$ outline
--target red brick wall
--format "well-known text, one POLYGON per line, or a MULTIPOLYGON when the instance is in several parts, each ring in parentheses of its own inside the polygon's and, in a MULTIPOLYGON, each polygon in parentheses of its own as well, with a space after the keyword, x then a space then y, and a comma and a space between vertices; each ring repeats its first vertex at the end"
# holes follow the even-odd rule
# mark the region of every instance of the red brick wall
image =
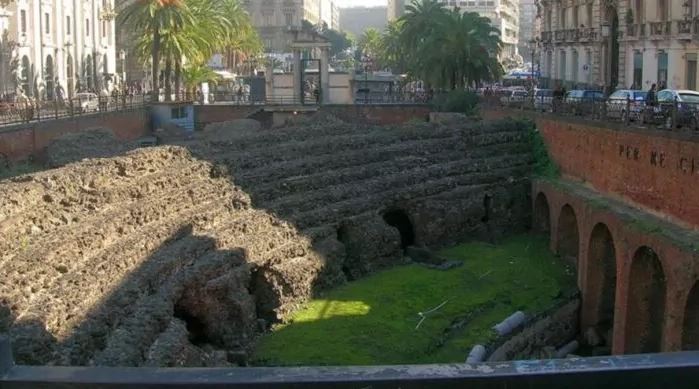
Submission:
POLYGON ((599 207, 578 194, 570 191, 559 185, 543 181, 534 181, 532 197, 535 200, 540 193, 544 194, 550 210, 550 248, 555 252, 561 226, 559 226, 561 211, 565 205, 571 205, 576 216, 579 234, 578 265, 578 283, 582 292, 583 303, 581 309, 581 328, 584 330, 596 322, 598 313, 597 301, 593 296, 600 291, 601 285, 594 280, 599 279, 589 272, 600 267, 592 267, 600 260, 590 249, 591 236, 594 228, 599 224, 605 225, 611 233, 614 249, 616 281, 613 341, 613 353, 624 354, 628 337, 638 336, 634 328, 648 323, 637 323, 628 321, 631 268, 635 255, 641 247, 650 247, 657 254, 662 266, 666 287, 664 309, 664 316, 653 319, 662 322, 662 335, 659 348, 664 351, 678 351, 682 349, 683 324, 686 313, 687 301, 691 289, 696 284, 699 270, 699 256, 686 248, 679 247, 675 240, 656 233, 652 234, 633 226, 633 216, 625 216, 605 207, 599 207))
POLYGON ((697 227, 699 223, 699 164, 699 142, 690 138, 670 137, 667 133, 624 131, 608 129, 598 125, 590 125, 539 118, 537 124, 549 148, 550 153, 564 175, 587 182, 599 191, 614 194, 643 206, 652 211, 666 214, 697 227))
POLYGON ((146 108, 129 111, 89 115, 73 118, 68 118, 42 122, 27 123, 0 129, 0 153, 13 161, 26 159, 31 156, 39 156, 50 142, 54 139, 68 133, 77 132, 95 128, 108 128, 112 130, 117 138, 121 140, 134 140, 150 132, 150 122, 148 112, 146 108))

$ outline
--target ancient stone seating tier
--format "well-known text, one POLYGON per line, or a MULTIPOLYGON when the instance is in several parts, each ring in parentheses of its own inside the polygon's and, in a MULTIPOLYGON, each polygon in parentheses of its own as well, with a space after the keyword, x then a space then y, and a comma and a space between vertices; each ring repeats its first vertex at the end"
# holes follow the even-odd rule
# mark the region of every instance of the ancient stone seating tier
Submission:
POLYGON ((531 161, 525 125, 508 122, 466 126, 417 123, 396 127, 359 127, 328 118, 273 130, 216 125, 179 144, 135 150, 107 159, 92 159, 0 183, 0 332, 10 332, 18 362, 31 364, 161 366, 213 366, 229 364, 251 347, 254 337, 298 307, 314 293, 402 261, 405 244, 436 246, 467 238, 495 238, 508 231, 526 228, 530 217, 528 172, 531 161), (387 220, 402 220, 403 226, 390 225, 387 220), (386 212, 405 216, 383 219, 386 212))

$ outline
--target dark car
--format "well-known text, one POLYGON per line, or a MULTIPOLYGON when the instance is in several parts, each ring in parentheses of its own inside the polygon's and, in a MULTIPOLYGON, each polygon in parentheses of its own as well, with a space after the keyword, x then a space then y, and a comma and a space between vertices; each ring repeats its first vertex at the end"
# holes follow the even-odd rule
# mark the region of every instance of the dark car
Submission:
POLYGON ((675 117, 675 126, 688 128, 694 130, 699 130, 699 92, 688 90, 677 90, 665 89, 657 93, 658 109, 662 117, 666 129, 671 129, 673 122, 673 111, 676 110, 675 117))
POLYGON ((591 90, 571 90, 566 95, 564 99, 564 104, 568 113, 569 112, 575 115, 587 115, 599 113, 601 110, 602 103, 606 100, 603 91, 591 90))

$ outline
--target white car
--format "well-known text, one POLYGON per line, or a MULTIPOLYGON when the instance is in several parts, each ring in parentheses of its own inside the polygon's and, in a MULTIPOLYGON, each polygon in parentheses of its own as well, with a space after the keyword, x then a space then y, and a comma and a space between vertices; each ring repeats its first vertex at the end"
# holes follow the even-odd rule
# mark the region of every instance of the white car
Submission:
POLYGON ((78 112, 94 112, 99 110, 99 97, 94 93, 83 92, 75 95, 73 99, 73 105, 78 112))

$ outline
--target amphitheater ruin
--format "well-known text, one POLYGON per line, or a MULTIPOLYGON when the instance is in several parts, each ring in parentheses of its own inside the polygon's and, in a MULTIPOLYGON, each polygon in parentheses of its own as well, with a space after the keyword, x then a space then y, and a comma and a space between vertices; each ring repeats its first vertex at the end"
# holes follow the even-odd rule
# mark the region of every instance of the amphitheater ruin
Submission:
MULTIPOLYGON (((655 177, 631 178, 640 161, 654 153, 652 144, 616 135, 578 123, 564 129, 540 120, 536 123, 563 175, 560 179, 534 177, 531 169, 536 162, 530 123, 506 119, 434 123, 414 121, 398 125, 363 125, 320 113, 308 120, 298 120, 280 128, 264 129, 251 120, 211 124, 191 138, 169 138, 163 146, 140 148, 125 145, 89 159, 74 149, 63 150, 56 168, 0 181, 0 331, 9 335, 15 360, 18 364, 77 366, 232 366, 251 352, 256 339, 319 292, 403 263, 407 247, 442 247, 465 238, 492 241, 507 235, 532 229, 550 234, 551 249, 576 268, 582 303, 566 307, 581 338, 590 326, 604 333, 614 354, 687 350, 699 348, 699 297, 694 207, 685 212, 674 204, 654 201, 672 185, 655 177), (643 193, 626 193, 603 171, 612 166, 622 181, 652 188, 643 193), (629 155, 619 144, 641 148, 629 155)), ((693 141, 678 140, 664 150, 669 167, 672 147, 699 149, 693 141)))

